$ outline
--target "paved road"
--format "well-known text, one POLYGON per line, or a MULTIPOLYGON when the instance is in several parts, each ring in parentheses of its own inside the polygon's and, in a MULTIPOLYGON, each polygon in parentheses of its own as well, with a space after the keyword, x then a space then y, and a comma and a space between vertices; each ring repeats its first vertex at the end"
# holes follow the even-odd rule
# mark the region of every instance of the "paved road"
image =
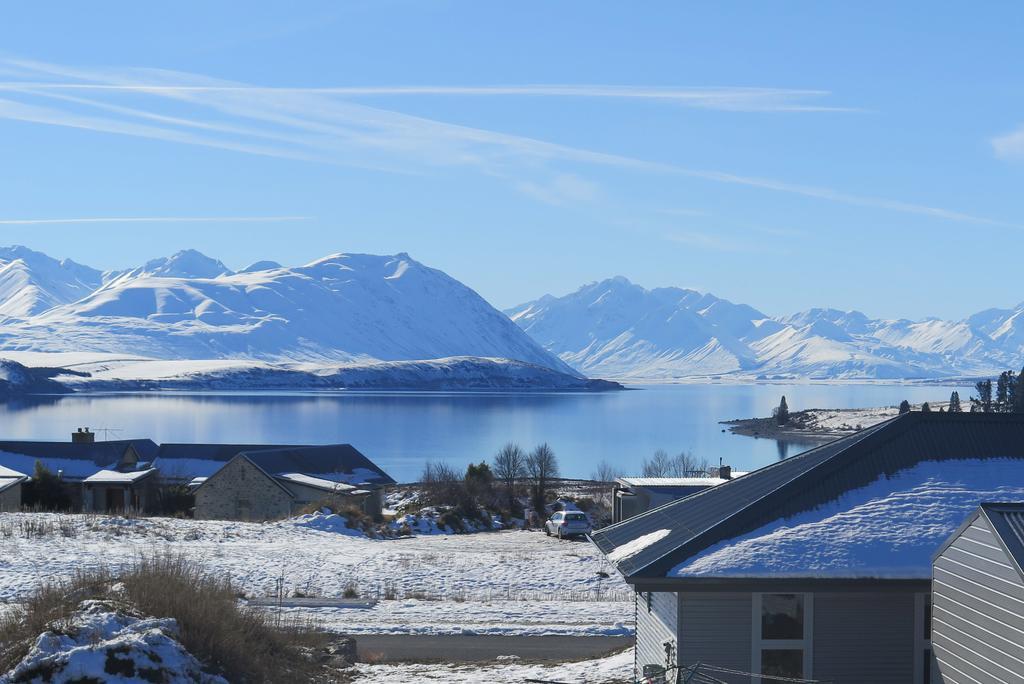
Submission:
POLYGON ((380 659, 386 662, 461 662, 490 661, 501 655, 517 655, 525 661, 562 661, 600 657, 632 646, 634 637, 594 636, 512 636, 488 635, 355 635, 360 659, 380 659))

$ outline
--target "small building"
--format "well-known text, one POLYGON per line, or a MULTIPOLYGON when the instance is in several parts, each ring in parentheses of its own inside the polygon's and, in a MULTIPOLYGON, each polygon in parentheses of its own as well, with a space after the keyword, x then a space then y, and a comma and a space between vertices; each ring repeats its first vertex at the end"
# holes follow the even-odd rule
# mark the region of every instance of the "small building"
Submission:
POLYGON ((21 510, 22 500, 22 485, 31 478, 23 473, 7 468, 0 466, 0 512, 15 512, 21 510))
POLYGON ((733 473, 729 467, 722 467, 719 476, 679 477, 621 477, 616 480, 613 490, 613 523, 617 523, 649 510, 724 483, 745 473, 733 473))
POLYGON ((147 512, 152 510, 156 504, 157 490, 157 469, 150 467, 138 470, 101 470, 83 480, 82 509, 87 512, 96 512, 117 513, 129 510, 147 512))
POLYGON ((989 682, 1024 683, 1024 503, 983 503, 940 548, 933 558, 931 628, 929 636, 938 673, 931 682, 989 682))
POLYGON ((351 445, 331 445, 279 448, 241 451, 211 475, 200 480, 195 488, 195 518, 202 519, 268 520, 291 515, 304 506, 322 501, 335 506, 354 506, 373 516, 380 515, 382 508, 382 487, 396 482, 351 445))
MULTIPOLYGON (((1011 498, 1024 500, 1024 414, 908 413, 594 532, 592 540, 635 591, 636 632, 635 677, 641 678, 645 670, 703 667, 702 673, 729 684, 771 681, 771 676, 854 684, 925 684, 932 673, 931 641, 928 630, 932 585, 932 554, 983 501, 1011 498)), ((1024 594, 1007 584, 1000 604, 1024 604, 1024 594)), ((1009 676, 975 681, 1022 681, 1009 676)), ((1004 571, 1002 580, 1017 579, 1004 571)))

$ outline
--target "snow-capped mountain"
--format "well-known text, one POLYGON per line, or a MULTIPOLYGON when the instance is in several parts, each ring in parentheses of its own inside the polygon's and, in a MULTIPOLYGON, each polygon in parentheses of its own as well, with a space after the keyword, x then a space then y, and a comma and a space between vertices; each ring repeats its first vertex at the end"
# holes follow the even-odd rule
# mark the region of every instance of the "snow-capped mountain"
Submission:
POLYGON ((0 248, 0 317, 28 317, 51 308, 57 305, 74 301, 89 294, 102 284, 103 276, 101 272, 67 259, 59 261, 39 252, 20 246, 0 248))
POLYGON ((931 378, 987 374, 1024 364, 1024 303, 1013 310, 992 309, 958 322, 929 319, 920 321, 871 319, 862 312, 815 309, 773 319, 751 307, 690 290, 675 288, 646 289, 619 277, 587 285, 564 297, 546 296, 505 311, 511 319, 549 350, 584 373, 607 378, 658 379, 716 376, 791 378, 865 378, 884 379, 931 378))
POLYGON ((544 349, 475 292, 442 272, 423 265, 403 253, 392 256, 335 254, 299 267, 286 268, 272 262, 259 262, 238 273, 191 249, 129 270, 107 274, 37 255, 40 268, 25 260, 9 262, 21 265, 25 283, 37 283, 28 307, 27 287, 10 286, 0 292, 0 309, 12 312, 0 324, 0 350, 47 352, 108 352, 163 359, 249 359, 279 362, 296 361, 337 363, 424 360, 452 357, 482 357, 514 360, 573 375, 577 373, 544 349))

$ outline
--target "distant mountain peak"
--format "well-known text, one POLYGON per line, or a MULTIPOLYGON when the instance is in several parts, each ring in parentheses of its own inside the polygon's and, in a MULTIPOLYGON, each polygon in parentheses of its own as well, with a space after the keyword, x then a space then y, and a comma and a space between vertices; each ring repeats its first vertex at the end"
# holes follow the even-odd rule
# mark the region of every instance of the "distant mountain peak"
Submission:
POLYGON ((229 275, 234 273, 220 261, 207 256, 194 249, 186 249, 177 252, 171 256, 151 260, 142 266, 142 271, 149 275, 169 277, 196 278, 215 278, 222 275, 229 275))

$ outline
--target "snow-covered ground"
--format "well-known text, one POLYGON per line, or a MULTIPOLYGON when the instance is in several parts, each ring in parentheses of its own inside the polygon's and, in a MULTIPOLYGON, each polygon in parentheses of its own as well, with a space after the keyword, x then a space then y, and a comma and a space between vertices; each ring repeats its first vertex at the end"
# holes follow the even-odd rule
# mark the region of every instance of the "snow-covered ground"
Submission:
POLYGON ((613 684, 633 681, 633 650, 629 649, 620 653, 598 659, 552 665, 518 663, 514 656, 493 665, 464 664, 423 664, 379 665, 361 664, 356 666, 355 683, 394 684, 407 684, 411 682, 443 682, 451 684, 482 684, 496 682, 515 684, 533 681, 560 682, 571 682, 581 684, 613 684))
POLYGON ((228 574, 249 597, 274 597, 280 580, 287 595, 339 598, 348 591, 362 598, 382 599, 373 609, 289 609, 298 614, 306 611, 331 628, 362 632, 395 633, 620 634, 632 633, 631 592, 593 546, 585 542, 559 541, 535 531, 505 531, 453 536, 436 535, 390 540, 376 540, 312 528, 296 520, 262 524, 224 521, 199 521, 162 518, 126 519, 106 516, 0 513, 0 602, 17 602, 41 582, 66 576, 78 569, 122 566, 144 553, 180 553, 203 564, 211 572, 228 574))

